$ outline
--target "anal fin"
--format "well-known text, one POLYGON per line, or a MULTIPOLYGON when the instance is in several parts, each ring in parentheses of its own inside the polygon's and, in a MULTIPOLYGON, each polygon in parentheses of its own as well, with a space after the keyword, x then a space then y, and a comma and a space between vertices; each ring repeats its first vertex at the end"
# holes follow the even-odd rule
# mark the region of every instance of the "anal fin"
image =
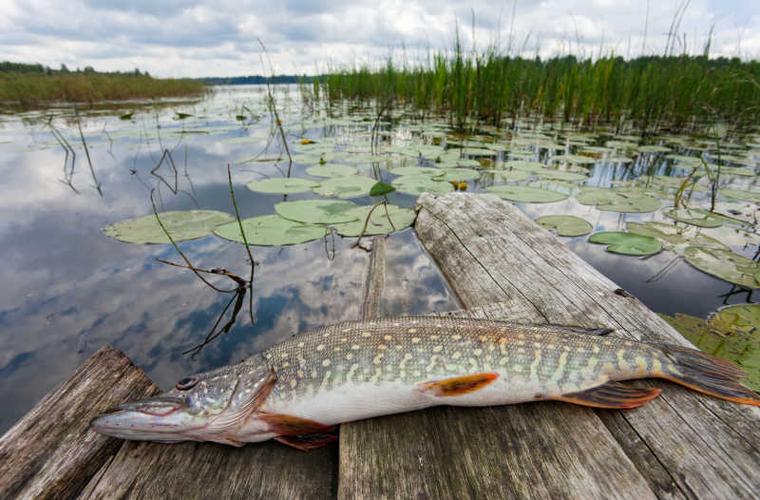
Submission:
POLYGON ((333 434, 317 433, 312 434, 295 436, 278 436, 273 439, 276 441, 304 452, 323 447, 337 440, 337 435, 333 434))
POLYGON ((590 407, 614 409, 629 409, 638 407, 643 405, 655 398, 661 393, 661 389, 655 388, 641 388, 629 386, 616 382, 610 382, 594 388, 584 391, 566 394, 552 399, 590 407))
POLYGON ((440 397, 448 397, 459 396, 477 391, 488 385, 498 378, 499 374, 490 372, 480 373, 425 382, 419 385, 420 390, 440 397))

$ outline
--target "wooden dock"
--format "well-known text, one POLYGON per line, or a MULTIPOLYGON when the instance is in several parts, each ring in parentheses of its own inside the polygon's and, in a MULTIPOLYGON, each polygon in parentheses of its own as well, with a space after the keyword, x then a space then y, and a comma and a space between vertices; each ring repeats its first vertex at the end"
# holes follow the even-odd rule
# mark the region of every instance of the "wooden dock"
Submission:
MULTIPOLYGON (((553 401, 491 408, 439 408, 342 425, 338 444, 304 454, 270 441, 237 449, 208 443, 169 445, 124 442, 99 436, 88 430, 89 419, 114 404, 158 391, 144 373, 119 352, 105 347, 83 364, 68 381, 47 396, 0 440, 0 498, 484 498, 757 498, 760 491, 760 409, 712 399, 664 382, 647 382, 665 389, 660 397, 638 409, 625 411, 595 410, 553 401)), ((561 241, 532 222, 511 204, 489 195, 454 193, 441 196, 421 195, 416 233, 460 300, 463 309, 448 314, 519 321, 614 327, 619 335, 637 339, 687 344, 683 337, 642 304, 570 251, 561 241)), ((375 238, 361 316, 376 317, 383 290, 385 240, 375 238)))

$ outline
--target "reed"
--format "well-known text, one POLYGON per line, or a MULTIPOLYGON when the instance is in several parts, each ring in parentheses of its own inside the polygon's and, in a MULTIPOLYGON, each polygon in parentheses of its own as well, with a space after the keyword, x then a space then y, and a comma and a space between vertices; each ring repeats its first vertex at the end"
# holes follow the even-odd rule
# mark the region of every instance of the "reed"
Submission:
POLYGON ((55 102, 67 102, 91 104, 100 101, 108 101, 193 96, 202 95, 206 88, 204 84, 198 81, 187 79, 156 79, 144 74, 124 73, 73 72, 69 73, 35 73, 10 71, 0 73, 0 103, 8 106, 27 109, 42 107, 55 102))
POLYGON ((647 56, 628 60, 611 56, 594 59, 580 59, 574 56, 555 57, 547 60, 513 57, 502 54, 494 47, 478 52, 463 50, 457 36, 453 52, 435 54, 422 64, 398 66, 391 58, 379 70, 361 66, 331 73, 320 78, 322 94, 335 103, 345 98, 364 105, 390 100, 426 112, 446 113, 454 127, 462 130, 472 122, 509 126, 521 119, 560 122, 591 130, 601 126, 631 125, 645 134, 668 130, 688 132, 707 132, 717 119, 740 129, 752 128, 760 116, 760 62, 723 58, 711 59, 705 56, 647 56))

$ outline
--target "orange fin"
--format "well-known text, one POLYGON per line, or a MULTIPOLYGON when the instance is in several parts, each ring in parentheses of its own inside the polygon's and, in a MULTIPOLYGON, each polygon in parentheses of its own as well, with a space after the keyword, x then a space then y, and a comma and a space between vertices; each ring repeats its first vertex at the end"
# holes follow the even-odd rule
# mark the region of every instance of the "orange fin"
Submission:
POLYGON ((323 447, 337 440, 337 436, 334 434, 315 433, 301 436, 280 436, 273 438, 276 441, 304 452, 323 447))
POLYGON ((446 397, 459 396, 480 390, 491 383, 498 378, 498 373, 478 373, 471 375, 462 376, 427 382, 420 384, 420 390, 431 393, 436 396, 446 397))
POLYGON ((553 399, 585 406, 600 408, 619 409, 627 409, 639 407, 655 398, 661 393, 661 389, 655 388, 640 388, 628 386, 615 382, 611 382, 585 391, 567 394, 553 399))
POLYGON ((262 412, 257 414, 257 418, 262 420, 269 424, 269 431, 277 434, 280 436, 302 436, 317 433, 328 433, 334 430, 335 426, 326 425, 315 421, 287 414, 279 414, 262 412))
POLYGON ((733 363, 702 352, 698 350, 665 344, 659 346, 664 354, 675 364, 675 370, 670 369, 657 376, 679 384, 693 390, 718 398, 742 404, 760 406, 760 395, 741 383, 745 375, 744 371, 733 363))

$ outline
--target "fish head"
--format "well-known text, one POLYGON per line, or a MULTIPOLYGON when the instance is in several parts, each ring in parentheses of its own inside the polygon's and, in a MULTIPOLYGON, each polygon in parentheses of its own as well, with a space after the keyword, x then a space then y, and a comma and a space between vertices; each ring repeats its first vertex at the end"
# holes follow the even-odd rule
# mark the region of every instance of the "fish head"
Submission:
POLYGON ((90 427, 102 434, 125 439, 165 442, 196 441, 211 441, 235 445, 243 444, 236 438, 239 430, 249 422, 271 391, 276 379, 275 373, 262 356, 257 355, 239 364, 182 378, 172 389, 150 398, 122 404, 93 420, 90 427))

